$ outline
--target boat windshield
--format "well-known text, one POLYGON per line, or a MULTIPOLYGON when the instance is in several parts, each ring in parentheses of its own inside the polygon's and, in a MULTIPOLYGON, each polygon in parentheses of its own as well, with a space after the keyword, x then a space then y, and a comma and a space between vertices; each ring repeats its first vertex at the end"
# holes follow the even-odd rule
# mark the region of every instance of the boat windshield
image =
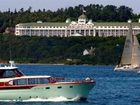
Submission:
POLYGON ((5 68, 4 70, 0 70, 0 78, 9 78, 16 77, 23 76, 23 72, 22 74, 19 70, 15 69, 8 69, 6 70, 5 68))
POLYGON ((19 79, 11 81, 10 82, 11 85, 25 85, 38 84, 47 84, 48 82, 48 78, 27 78, 23 79, 19 79))

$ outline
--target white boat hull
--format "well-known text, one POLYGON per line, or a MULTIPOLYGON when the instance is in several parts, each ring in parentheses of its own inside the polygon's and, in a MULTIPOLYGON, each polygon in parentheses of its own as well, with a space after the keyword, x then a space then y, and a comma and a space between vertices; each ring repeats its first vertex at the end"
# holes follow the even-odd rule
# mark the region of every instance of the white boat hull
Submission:
POLYGON ((39 86, 35 86, 29 89, 8 89, 0 90, 0 101, 8 100, 15 101, 19 101, 28 100, 34 98, 47 99, 51 98, 64 97, 68 99, 72 99, 78 97, 80 101, 81 100, 86 100, 87 97, 91 89, 94 87, 95 83, 81 83, 77 84, 73 83, 69 84, 65 84, 61 83, 63 84, 54 84, 39 86))
POLYGON ((140 67, 137 67, 125 66, 120 67, 116 66, 114 70, 115 71, 124 71, 135 72, 139 72, 140 71, 140 67))

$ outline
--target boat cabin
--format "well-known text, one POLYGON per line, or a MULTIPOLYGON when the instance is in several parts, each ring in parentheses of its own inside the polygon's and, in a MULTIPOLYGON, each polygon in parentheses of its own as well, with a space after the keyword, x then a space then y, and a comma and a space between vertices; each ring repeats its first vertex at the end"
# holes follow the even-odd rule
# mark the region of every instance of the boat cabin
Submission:
POLYGON ((58 81, 64 80, 64 78, 56 78, 48 76, 25 76, 17 78, 16 78, 10 81, 9 80, 9 84, 14 85, 27 85, 40 84, 54 83, 58 81))
POLYGON ((30 87, 43 84, 45 85, 50 83, 54 83, 58 81, 64 80, 64 78, 53 78, 49 76, 23 76, 21 77, 11 78, 7 79, 9 78, 5 79, 0 79, 0 89, 4 89, 8 88, 9 89, 13 89, 14 87, 18 87, 22 88, 23 86, 23 88, 28 87, 30 87))

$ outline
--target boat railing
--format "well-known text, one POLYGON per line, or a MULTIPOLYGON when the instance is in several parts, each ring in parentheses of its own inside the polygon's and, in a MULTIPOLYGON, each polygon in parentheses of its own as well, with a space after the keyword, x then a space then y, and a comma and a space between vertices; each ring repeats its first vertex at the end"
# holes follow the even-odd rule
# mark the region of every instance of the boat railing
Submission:
POLYGON ((93 80, 91 77, 87 77, 83 79, 80 78, 76 79, 67 78, 63 81, 70 82, 75 82, 79 83, 86 82, 94 82, 94 78, 93 80))

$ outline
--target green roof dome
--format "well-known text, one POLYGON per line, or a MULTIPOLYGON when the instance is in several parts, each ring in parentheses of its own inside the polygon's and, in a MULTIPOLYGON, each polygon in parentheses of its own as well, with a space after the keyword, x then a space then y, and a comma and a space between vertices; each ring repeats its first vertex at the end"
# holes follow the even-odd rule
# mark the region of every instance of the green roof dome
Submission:
POLYGON ((68 17, 66 20, 66 23, 70 23, 71 21, 70 17, 69 19, 68 17))
POLYGON ((81 14, 83 15, 80 15, 78 19, 86 19, 87 18, 85 14, 81 14))

